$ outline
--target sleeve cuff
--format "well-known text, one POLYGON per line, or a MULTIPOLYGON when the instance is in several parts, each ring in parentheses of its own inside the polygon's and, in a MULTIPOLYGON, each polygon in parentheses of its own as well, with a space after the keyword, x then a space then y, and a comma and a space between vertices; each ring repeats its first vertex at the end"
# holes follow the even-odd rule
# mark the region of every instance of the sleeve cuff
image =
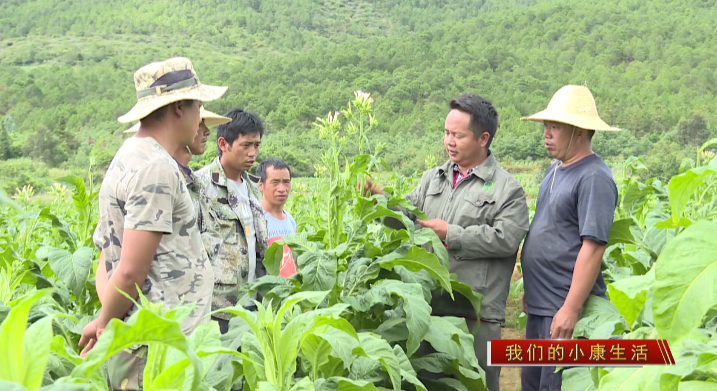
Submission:
POLYGON ((449 224, 445 241, 447 246, 447 249, 451 251, 460 251, 462 247, 460 239, 462 229, 459 225, 449 224))

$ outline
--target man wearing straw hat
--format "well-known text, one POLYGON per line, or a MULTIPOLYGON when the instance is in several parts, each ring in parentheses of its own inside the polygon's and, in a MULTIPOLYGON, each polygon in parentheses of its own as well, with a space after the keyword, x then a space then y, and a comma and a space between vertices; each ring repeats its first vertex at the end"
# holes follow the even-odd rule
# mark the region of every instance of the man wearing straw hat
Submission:
MULTIPOLYGON (((589 294, 605 298, 606 286, 601 273, 601 262, 613 220, 618 194, 611 170, 591 148, 591 140, 595 131, 619 131, 620 129, 609 126, 598 115, 595 100, 587 86, 567 85, 556 92, 545 110, 521 120, 543 122, 545 147, 551 157, 556 159, 540 186, 535 215, 523 246, 521 260, 524 282, 524 299, 527 315, 526 339, 570 339, 581 309, 589 294)), ((559 390, 562 382, 561 373, 554 373, 556 367, 524 367, 521 374, 522 391, 559 390)))
MULTIPOLYGON (((191 198, 171 153, 193 142, 201 121, 200 108, 202 102, 216 100, 224 94, 227 88, 201 84, 190 60, 180 57, 145 65, 134 74, 137 103, 128 113, 118 118, 119 122, 128 123, 140 120, 141 124, 136 135, 126 140, 117 152, 108 169, 99 193, 99 234, 95 236, 95 245, 104 252, 109 288, 104 290, 100 316, 84 328, 79 344, 84 347, 83 356, 91 349, 111 319, 126 320, 139 309, 119 291, 124 292, 134 298, 138 298, 137 285, 150 302, 163 304, 165 308, 174 308, 181 302, 193 304, 193 310, 181 323, 182 331, 188 335, 205 319, 210 310, 214 276, 212 268, 203 246, 191 198)), ((109 382, 111 389, 138 390, 143 389, 143 372, 146 365, 147 345, 139 345, 113 356, 107 363, 109 382)))

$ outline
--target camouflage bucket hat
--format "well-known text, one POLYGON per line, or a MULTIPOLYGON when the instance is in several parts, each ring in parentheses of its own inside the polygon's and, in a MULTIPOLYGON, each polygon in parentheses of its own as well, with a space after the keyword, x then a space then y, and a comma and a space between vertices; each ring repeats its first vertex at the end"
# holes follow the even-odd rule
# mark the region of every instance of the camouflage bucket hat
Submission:
MULTIPOLYGON (((226 123, 231 122, 231 119, 212 112, 204 109, 203 105, 200 109, 200 117, 204 122, 205 126, 209 127, 226 123)), ((140 122, 138 122, 133 126, 122 133, 133 133, 138 131, 140 127, 140 122)))
POLYGON ((226 91, 228 87, 220 86, 213 86, 201 84, 190 60, 182 56, 159 62, 151 63, 142 67, 134 73, 134 79, 137 99, 137 103, 129 112, 118 118, 120 123, 129 123, 140 120, 158 109, 171 103, 183 100, 197 100, 204 102, 218 100, 226 91))

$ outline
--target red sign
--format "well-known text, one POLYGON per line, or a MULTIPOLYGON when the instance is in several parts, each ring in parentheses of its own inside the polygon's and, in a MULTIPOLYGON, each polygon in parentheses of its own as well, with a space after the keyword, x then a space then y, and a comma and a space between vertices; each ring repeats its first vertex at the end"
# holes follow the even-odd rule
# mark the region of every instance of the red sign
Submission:
MULTIPOLYGON (((286 278, 290 277, 298 272, 293 257, 293 256, 289 246, 284 244, 283 249, 282 262, 281 260, 279 275, 286 278)), ((279 236, 268 239, 268 245, 271 246, 274 241, 281 239, 281 236, 279 236)))
POLYGON ((567 340, 514 340, 502 339, 488 341, 488 355, 487 360, 489 366, 602 366, 606 367, 619 366, 667 365, 675 365, 674 359, 666 340, 596 340, 585 339, 567 340))

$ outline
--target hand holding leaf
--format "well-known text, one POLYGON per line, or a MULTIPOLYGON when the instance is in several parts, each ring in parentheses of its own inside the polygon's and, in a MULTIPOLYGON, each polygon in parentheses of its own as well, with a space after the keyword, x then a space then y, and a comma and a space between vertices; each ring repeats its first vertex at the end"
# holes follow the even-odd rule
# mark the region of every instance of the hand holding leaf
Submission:
POLYGON ((447 237, 448 223, 440 219, 432 219, 427 221, 419 219, 415 221, 423 227, 432 229, 436 234, 440 240, 445 241, 446 237, 447 237))
POLYGON ((84 358, 89 351, 93 348, 96 342, 99 338, 101 334, 104 330, 104 327, 100 327, 99 324, 98 319, 95 319, 84 327, 78 345, 81 346, 85 346, 81 353, 80 352, 80 357, 84 358))

